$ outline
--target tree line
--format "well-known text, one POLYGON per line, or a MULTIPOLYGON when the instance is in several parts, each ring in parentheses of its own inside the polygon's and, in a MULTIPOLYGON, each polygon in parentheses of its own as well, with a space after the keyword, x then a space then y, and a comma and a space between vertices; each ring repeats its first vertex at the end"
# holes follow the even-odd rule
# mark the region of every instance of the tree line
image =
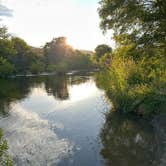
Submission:
POLYGON ((70 70, 88 70, 95 67, 95 66, 91 59, 91 52, 86 52, 78 50, 73 49, 70 45, 68 45, 66 41, 66 37, 61 37, 55 38, 51 41, 46 43, 43 48, 37 48, 30 46, 22 39, 21 38, 10 35, 6 27, 0 27, 0 75, 1 77, 5 77, 14 74, 27 74, 31 73, 35 74, 43 72, 51 72, 64 73, 70 70))

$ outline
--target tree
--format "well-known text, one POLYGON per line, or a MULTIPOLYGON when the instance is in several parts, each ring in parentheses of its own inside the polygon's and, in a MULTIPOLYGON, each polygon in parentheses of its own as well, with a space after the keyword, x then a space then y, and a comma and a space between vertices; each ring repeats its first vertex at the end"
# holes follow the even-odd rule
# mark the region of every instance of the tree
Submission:
POLYGON ((146 0, 142 1, 138 0, 101 0, 99 9, 98 9, 101 20, 101 28, 105 31, 112 29, 114 30, 116 36, 120 34, 128 34, 132 40, 133 41, 137 43, 139 47, 144 47, 151 48, 155 46, 155 47, 162 48, 166 48, 166 14, 166 1, 162 0, 146 0))
POLYGON ((0 39, 8 39, 10 37, 10 33, 9 35, 8 30, 6 26, 2 26, 1 28, 0 26, 0 39))
POLYGON ((45 64, 39 61, 34 61, 36 62, 32 62, 32 64, 30 66, 30 72, 34 73, 35 74, 39 73, 44 72, 45 66, 45 64))
POLYGON ((113 49, 109 46, 105 44, 100 44, 102 45, 98 45, 95 49, 95 52, 94 57, 97 62, 99 62, 101 57, 105 55, 106 54, 110 54, 111 57, 112 50, 113 49))
POLYGON ((7 31, 7 28, 5 27, 0 27, 0 54, 2 57, 7 59, 10 60, 10 58, 16 54, 16 50, 14 48, 13 42, 11 41, 9 37, 10 37, 10 36, 7 31))
MULTIPOLYGON (((30 72, 34 73, 38 73, 42 72, 46 70, 47 71, 54 72, 56 69, 56 72, 63 73, 73 69, 82 69, 87 67, 92 66, 91 59, 87 56, 83 56, 86 54, 79 51, 74 50, 71 46, 67 44, 66 39, 66 37, 61 37, 55 38, 50 42, 46 43, 44 47, 42 48, 38 48, 30 46, 22 39, 18 37, 15 37, 9 34, 6 27, 0 27, 0 55, 1 59, 0 74, 6 75, 7 73, 10 74, 14 72, 14 74, 25 74, 30 72)), ((86 55, 88 52, 87 50, 86 55)))
POLYGON ((68 44, 67 46, 66 37, 57 37, 59 38, 55 38, 50 42, 46 43, 44 47, 44 52, 46 59, 46 63, 49 64, 56 64, 66 57, 71 55, 73 51, 73 50, 68 44))
POLYGON ((109 69, 110 77, 110 83, 108 88, 108 93, 113 103, 116 110, 120 110, 124 112, 133 112, 144 115, 150 115, 162 112, 166 112, 165 111, 164 103, 166 102, 166 93, 165 89, 166 81, 165 77, 166 73, 166 16, 166 1, 160 0, 148 0, 144 1, 136 0, 100 0, 99 14, 101 19, 101 28, 105 31, 112 29, 114 30, 114 38, 116 42, 117 46, 112 55, 112 61, 109 69))
POLYGON ((13 46, 14 44, 14 48, 16 51, 16 55, 11 58, 12 59, 12 63, 14 63, 16 68, 16 72, 22 73, 26 73, 29 69, 30 65, 33 61, 33 59, 36 57, 32 56, 33 54, 26 42, 22 39, 17 37, 13 37, 12 40, 13 46))
POLYGON ((8 76, 6 75, 11 75, 14 71, 15 67, 14 69, 14 65, 13 65, 7 61, 7 60, 0 56, 0 76, 3 77, 8 76))

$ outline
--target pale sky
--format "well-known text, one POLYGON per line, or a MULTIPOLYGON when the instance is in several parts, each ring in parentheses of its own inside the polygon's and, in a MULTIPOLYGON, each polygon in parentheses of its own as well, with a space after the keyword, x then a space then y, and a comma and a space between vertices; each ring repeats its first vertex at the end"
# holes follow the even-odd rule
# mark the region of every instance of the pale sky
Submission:
POLYGON ((99 27, 100 20, 97 12, 98 4, 98 0, 0 0, 0 24, 6 25, 9 29, 9 32, 24 39, 27 43, 33 46, 43 46, 47 42, 51 40, 55 37, 66 36, 69 44, 76 48, 80 49, 93 50, 99 44, 108 44, 114 48, 114 43, 111 39, 111 33, 104 35, 103 34, 99 27))

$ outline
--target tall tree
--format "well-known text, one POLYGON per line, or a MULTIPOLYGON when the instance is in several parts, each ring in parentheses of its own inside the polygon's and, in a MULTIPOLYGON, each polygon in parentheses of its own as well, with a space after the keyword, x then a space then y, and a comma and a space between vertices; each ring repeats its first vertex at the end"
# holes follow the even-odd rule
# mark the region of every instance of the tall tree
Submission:
POLYGON ((0 26, 0 39, 8 39, 10 35, 8 32, 8 30, 6 26, 2 26, 1 28, 0 26))
POLYGON ((100 44, 102 45, 98 45, 95 49, 95 54, 97 58, 98 59, 102 57, 103 56, 105 55, 103 54, 110 53, 112 52, 112 48, 109 46, 105 44, 100 44))
POLYGON ((66 41, 66 37, 57 37, 59 38, 55 38, 50 42, 46 43, 46 45, 44 47, 44 53, 46 58, 47 64, 56 64, 61 61, 64 57, 71 55, 72 51, 72 48, 68 45, 66 41))
POLYGON ((7 28, 3 26, 4 27, 0 27, 0 56, 4 57, 2 58, 10 59, 11 56, 15 55, 16 51, 14 48, 13 42, 11 41, 9 37, 10 37, 9 32, 8 34, 7 28))
POLYGON ((151 48, 152 46, 166 49, 166 1, 164 0, 101 0, 100 2, 99 13, 101 20, 101 28, 106 31, 106 30, 113 29, 116 35, 122 34, 126 34, 127 33, 133 41, 137 43, 139 47, 145 47, 151 48))
POLYGON ((13 37, 12 40, 14 47, 14 48, 16 51, 16 55, 12 58, 12 62, 15 64, 16 70, 17 72, 21 73, 25 73, 27 70, 28 72, 28 70, 33 58, 32 55, 32 53, 29 46, 27 44, 23 39, 17 37, 13 37))

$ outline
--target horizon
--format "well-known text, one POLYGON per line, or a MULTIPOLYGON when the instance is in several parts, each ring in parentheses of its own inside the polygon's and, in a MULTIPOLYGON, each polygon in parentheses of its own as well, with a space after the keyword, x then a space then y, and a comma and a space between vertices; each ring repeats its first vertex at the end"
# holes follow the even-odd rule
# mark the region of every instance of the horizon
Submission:
POLYGON ((114 48, 115 44, 113 40, 111 40, 112 32, 104 35, 99 27, 100 21, 97 11, 98 5, 99 0, 93 0, 89 1, 81 0, 64 0, 58 1, 48 0, 47 2, 43 0, 29 0, 28 2, 24 0, 0 0, 0 7, 1 11, 0 13, 1 19, 0 24, 8 27, 10 33, 14 35, 24 39, 28 44, 34 47, 41 47, 47 42, 51 41, 53 38, 63 36, 67 37, 68 44, 72 46, 75 49, 89 50, 94 51, 97 45, 103 44, 107 44, 114 48))

